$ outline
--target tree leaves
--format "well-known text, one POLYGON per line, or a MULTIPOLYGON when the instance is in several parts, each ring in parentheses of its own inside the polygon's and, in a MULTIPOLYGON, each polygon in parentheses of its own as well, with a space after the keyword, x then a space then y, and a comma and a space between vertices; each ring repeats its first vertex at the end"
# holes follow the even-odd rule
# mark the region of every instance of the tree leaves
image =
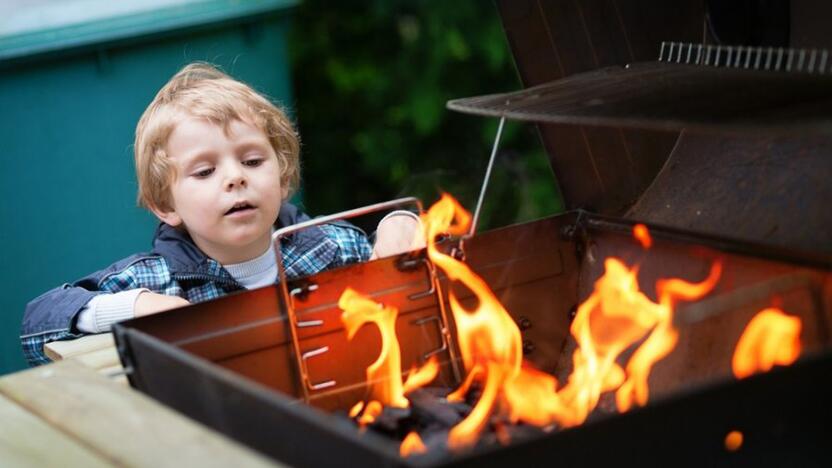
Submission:
MULTIPOLYGON (((305 206, 312 214, 325 214, 407 195, 419 196, 425 204, 431 204, 442 190, 457 196, 468 209, 474 207, 496 129, 496 120, 453 113, 444 108, 448 99, 514 90, 520 87, 497 13, 493 5, 474 0, 444 2, 437 0, 375 0, 340 2, 306 0, 297 8, 290 42, 298 125, 302 137, 303 197, 305 206)), ((485 228, 536 218, 561 209, 560 197, 534 127, 512 123, 506 127, 500 153, 481 218, 485 228)))

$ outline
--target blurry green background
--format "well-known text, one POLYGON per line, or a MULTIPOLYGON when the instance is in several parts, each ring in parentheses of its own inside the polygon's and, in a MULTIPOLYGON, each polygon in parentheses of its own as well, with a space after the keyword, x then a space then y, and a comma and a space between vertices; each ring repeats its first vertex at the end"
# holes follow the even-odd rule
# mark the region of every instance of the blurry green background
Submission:
MULTIPOLYGON (((436 0, 374 0, 343 2, 307 0, 295 11, 290 47, 295 105, 303 146, 304 203, 311 213, 327 213, 406 195, 418 195, 427 206, 438 198, 439 191, 451 193, 470 209, 474 209, 499 121, 446 111, 445 104, 450 99, 519 89, 520 85, 495 5, 481 0, 440 1, 436 0)), ((533 126, 507 123, 479 226, 485 229, 533 219, 562 210, 561 203, 548 162, 533 126)))
MULTIPOLYGON (((2 289, 0 320, 0 374, 25 368, 17 337, 25 304, 42 292, 101 268, 132 253, 149 250, 155 219, 135 206, 136 185, 131 148, 136 121, 160 86, 182 66, 194 60, 210 60, 285 106, 298 122, 302 140, 302 204, 311 215, 322 215, 407 195, 417 195, 429 206, 443 190, 455 195, 470 209, 474 208, 498 121, 457 114, 444 110, 448 99, 518 89, 519 82, 493 3, 474 0, 452 2, 375 0, 339 2, 276 0, 157 0, 110 2, 99 0, 0 0, 0 152, 5 168, 0 185, 3 257, 0 278, 2 289)), ((557 188, 533 127, 508 123, 483 211, 481 230, 541 217, 562 210, 557 188)))

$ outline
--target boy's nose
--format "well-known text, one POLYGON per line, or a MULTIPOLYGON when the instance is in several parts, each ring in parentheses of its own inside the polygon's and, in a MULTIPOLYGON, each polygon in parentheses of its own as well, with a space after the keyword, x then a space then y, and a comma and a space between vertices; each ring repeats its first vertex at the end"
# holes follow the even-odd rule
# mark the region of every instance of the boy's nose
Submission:
POLYGON ((230 190, 238 186, 245 187, 247 183, 243 172, 238 170, 230 172, 227 177, 226 186, 228 190, 230 190))

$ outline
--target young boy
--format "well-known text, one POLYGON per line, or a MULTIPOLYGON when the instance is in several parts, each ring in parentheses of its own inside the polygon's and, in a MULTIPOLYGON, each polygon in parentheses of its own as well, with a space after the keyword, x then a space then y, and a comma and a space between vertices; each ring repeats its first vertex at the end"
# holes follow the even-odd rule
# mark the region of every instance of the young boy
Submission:
MULTIPOLYGON (((293 127, 283 112, 249 87, 207 64, 190 64, 174 76, 158 93, 137 124, 134 154, 139 188, 138 203, 153 212, 161 222, 154 236, 152 251, 129 257, 73 283, 49 291, 28 303, 23 320, 21 338, 24 354, 31 366, 49 362, 42 346, 51 341, 77 338, 84 334, 106 332, 115 322, 217 298, 233 291, 275 284, 277 271, 271 235, 274 229, 310 219, 286 201, 299 184, 299 142, 293 127)), ((345 222, 309 228, 284 240, 281 249, 288 277, 314 274, 322 270, 404 251, 411 246, 409 238, 418 232, 418 219, 405 212, 388 218, 378 228, 375 254, 361 230, 345 222)))

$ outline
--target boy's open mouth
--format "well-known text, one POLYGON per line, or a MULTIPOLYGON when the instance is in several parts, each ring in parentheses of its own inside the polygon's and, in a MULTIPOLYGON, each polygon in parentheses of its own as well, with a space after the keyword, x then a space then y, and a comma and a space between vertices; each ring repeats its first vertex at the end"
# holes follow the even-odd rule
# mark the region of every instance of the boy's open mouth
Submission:
POLYGON ((224 215, 229 215, 238 212, 249 210, 256 208, 255 206, 248 202, 238 202, 233 205, 224 215))

